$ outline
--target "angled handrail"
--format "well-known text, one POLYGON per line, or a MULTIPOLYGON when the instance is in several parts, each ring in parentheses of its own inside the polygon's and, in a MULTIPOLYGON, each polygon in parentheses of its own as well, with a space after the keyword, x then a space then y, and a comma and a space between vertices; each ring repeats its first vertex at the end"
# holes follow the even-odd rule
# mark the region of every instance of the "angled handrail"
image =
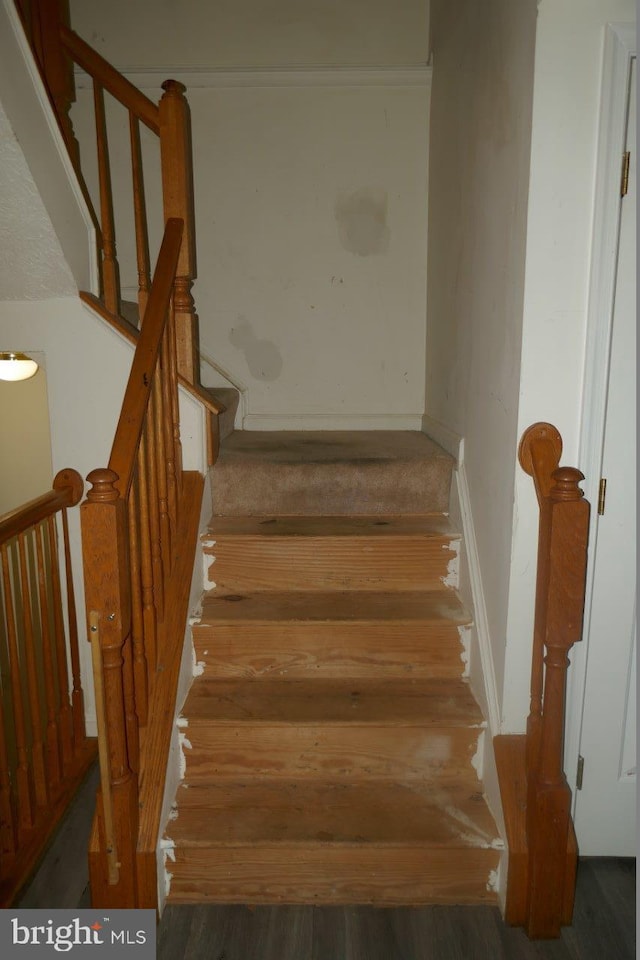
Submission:
POLYGON ((76 64, 102 86, 106 91, 140 119, 156 135, 160 135, 160 123, 158 106, 115 69, 112 65, 72 30, 62 24, 60 28, 60 37, 64 48, 76 64))
POLYGON ((193 563, 202 483, 199 476, 183 471, 179 416, 175 316, 175 281, 183 232, 182 220, 168 219, 148 299, 144 323, 138 338, 107 467, 95 469, 87 477, 91 486, 81 509, 85 594, 89 633, 93 640, 97 700, 103 705, 100 725, 102 784, 98 802, 90 855, 92 900, 95 907, 154 906, 157 885, 149 880, 156 867, 155 851, 160 813, 152 802, 140 800, 142 789, 161 796, 169 746, 165 728, 175 696, 175 668, 180 662, 190 580, 184 564, 193 563))

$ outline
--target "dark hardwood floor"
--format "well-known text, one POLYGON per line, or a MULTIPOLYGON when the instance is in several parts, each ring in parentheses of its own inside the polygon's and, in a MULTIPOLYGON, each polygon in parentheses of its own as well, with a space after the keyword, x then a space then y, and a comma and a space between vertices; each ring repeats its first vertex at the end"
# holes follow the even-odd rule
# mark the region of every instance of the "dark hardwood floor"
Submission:
POLYGON ((583 859, 579 865, 577 898, 573 926, 563 929, 560 940, 530 942, 522 930, 506 927, 496 907, 437 907, 381 909, 366 907, 320 907, 170 906, 165 909, 158 932, 158 960, 332 960, 541 960, 632 960, 635 956, 635 860, 583 859))
MULTIPOLYGON (((573 925, 563 929, 560 940, 530 942, 522 930, 506 927, 496 907, 441 907, 378 909, 367 907, 324 907, 168 906, 158 928, 157 960, 631 960, 635 959, 636 927, 635 859, 582 859, 579 864, 577 893, 573 925)), ((23 892, 20 907, 89 907, 86 849, 97 781, 96 769, 92 770, 31 882, 23 892)))

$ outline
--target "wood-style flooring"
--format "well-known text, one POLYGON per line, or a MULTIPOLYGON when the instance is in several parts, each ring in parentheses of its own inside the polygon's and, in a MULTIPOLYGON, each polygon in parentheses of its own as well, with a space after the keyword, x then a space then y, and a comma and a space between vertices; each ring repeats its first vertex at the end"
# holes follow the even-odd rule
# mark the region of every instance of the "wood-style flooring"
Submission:
MULTIPOLYGON (((633 960, 636 955, 636 859, 584 859, 579 862, 577 892, 573 926, 564 928, 560 940, 529 942, 522 930, 506 927, 497 908, 481 906, 376 909, 367 907, 261 907, 197 905, 167 906, 158 929, 157 960, 633 960)), ((23 892, 20 907, 89 907, 86 849, 97 779, 94 769, 78 795, 32 882, 23 892)))

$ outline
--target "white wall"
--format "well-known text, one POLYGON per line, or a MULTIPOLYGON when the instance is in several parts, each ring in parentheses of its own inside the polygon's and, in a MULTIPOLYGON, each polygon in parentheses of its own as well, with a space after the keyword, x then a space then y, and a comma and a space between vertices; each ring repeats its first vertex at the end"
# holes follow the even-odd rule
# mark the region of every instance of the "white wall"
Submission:
MULTIPOLYGON (((53 475, 65 467, 73 467, 84 477, 96 466, 106 466, 130 364, 131 347, 81 304, 77 297, 34 301, 0 302, 0 330, 9 343, 18 342, 27 352, 44 355, 47 373, 48 400, 51 419, 51 448, 53 475)), ((86 640, 84 616, 84 595, 81 572, 79 509, 69 510, 70 535, 73 553, 74 576, 79 623, 81 663, 86 714, 90 733, 95 734, 95 705, 93 693, 90 648, 86 640)))
MULTIPOLYGON (((0 302, 0 329, 9 342, 16 342, 29 353, 44 356, 46 367, 50 421, 52 469, 53 475, 65 467, 75 468, 84 479, 93 468, 107 466, 132 359, 132 347, 125 339, 106 324, 76 297, 36 301, 0 302)), ((69 519, 76 598, 78 606, 83 685, 87 718, 90 732, 95 733, 95 705, 93 696, 90 647, 86 640, 80 540, 80 510, 75 508, 69 512, 69 519)), ((204 471, 204 415, 198 403, 183 395, 180 405, 184 468, 204 471)))
MULTIPOLYGON (((489 0, 481 5, 469 0, 439 0, 432 4, 431 34, 433 55, 429 173, 428 308, 425 429, 430 432, 435 424, 464 438, 465 469, 486 610, 486 630, 495 672, 495 687, 488 696, 500 695, 504 671, 513 497, 513 466, 517 439, 520 345, 529 164, 530 126, 537 0, 489 0)), ((473 646, 471 672, 477 675, 478 648, 473 646)))
POLYGON ((107 5, 97 0, 71 0, 71 22, 74 28, 104 56, 120 68, 138 65, 149 67, 158 66, 213 65, 218 67, 291 65, 310 64, 393 65, 425 62, 429 0, 215 0, 182 0, 178 3, 167 0, 113 0, 107 5))
POLYGON ((51 489, 53 479, 46 374, 42 362, 44 358, 40 355, 32 358, 41 363, 35 375, 27 380, 15 382, 0 381, 0 449, 3 453, 0 475, 0 516, 51 489))
POLYGON ((0 133, 2 152, 0 159, 0 194, 2 231, 15 232, 8 242, 2 242, 4 273, 0 272, 0 298, 28 296, 63 296, 71 293, 74 287, 97 292, 97 273, 93 224, 81 193, 56 120, 53 114, 38 71, 23 33, 13 0, 1 0, 0 5, 0 99, 3 117, 0 133), (19 268, 23 277, 27 264, 32 274, 32 290, 42 275, 46 288, 33 293, 15 292, 13 270, 19 268), (51 233, 40 214, 41 207, 55 223, 57 237, 39 259, 35 248, 43 233, 51 233), (14 176, 16 156, 10 142, 15 138, 18 143, 26 176, 14 176), (51 289, 52 275, 51 259, 61 284, 56 290, 51 289), (22 207, 31 219, 22 224, 19 211, 22 207), (61 268, 60 247, 69 266, 61 268))
MULTIPOLYGON (((426 302, 426 200, 428 71, 404 69, 426 60, 426 7, 425 3, 363 5, 354 1, 346 4, 271 5, 268 18, 261 3, 247 26, 247 7, 192 4, 188 45, 164 8, 152 32, 139 28, 138 46, 131 46, 143 3, 127 6, 128 30, 114 32, 115 10, 96 4, 77 4, 71 13, 74 26, 116 63, 132 66, 129 77, 157 100, 159 81, 181 63, 188 73, 194 147, 198 279, 194 287, 202 351, 247 388, 245 427, 419 427, 424 405, 424 353, 426 302), (376 65, 369 71, 308 70, 319 61, 346 66, 363 63, 376 65), (266 64, 278 72, 259 71, 266 64), (213 42, 200 47, 202 36, 213 42), (323 53, 326 36, 333 40, 323 53)), ((124 127, 116 109, 111 115, 115 137, 112 159, 117 196, 118 248, 123 286, 135 286, 128 161, 124 127)), ((91 91, 80 87, 73 119, 82 146, 91 138, 91 91)), ((146 135, 149 198, 159 183, 157 159, 146 135)), ((83 149, 90 184, 96 184, 93 150, 83 149)), ((148 203, 157 238, 159 220, 148 203)))
MULTIPOLYGON (((534 421, 547 420, 557 425, 564 439, 563 463, 580 467, 578 449, 583 399, 582 394, 593 215, 598 116, 605 23, 635 21, 634 0, 540 0, 536 49, 530 190, 527 246, 518 437, 534 421)), ((503 727, 506 732, 521 732, 528 709, 528 693, 535 582, 537 507, 531 481, 518 467, 516 474, 511 579, 507 630, 508 642, 503 701, 503 727)))

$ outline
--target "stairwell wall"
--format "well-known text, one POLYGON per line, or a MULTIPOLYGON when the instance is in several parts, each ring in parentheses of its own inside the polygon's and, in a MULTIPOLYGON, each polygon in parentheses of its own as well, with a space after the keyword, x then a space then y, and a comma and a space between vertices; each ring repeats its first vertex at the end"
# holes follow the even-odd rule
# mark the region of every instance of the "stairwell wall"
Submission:
MULTIPOLYGON (((155 100, 162 80, 171 75, 185 82, 192 113, 199 278, 194 286, 202 350, 246 388, 247 415, 243 425, 249 428, 419 428, 424 404, 424 353, 426 302, 426 188, 428 103, 427 4, 422 0, 293 4, 280 0, 265 10, 264 3, 218 4, 193 3, 160 9, 149 1, 101 3, 72 3, 73 27, 155 100)), ((125 119, 111 113, 116 140, 112 154, 116 192, 130 198, 125 119)), ((119 255, 124 285, 134 289, 132 225, 116 204, 119 255)), ((91 91, 81 81, 73 120, 82 144, 91 136, 91 91)), ((159 170, 150 137, 144 137, 149 159, 148 194, 159 188, 159 170)))
POLYGON ((479 641, 472 646, 471 675, 478 674, 481 641, 493 670, 484 672, 484 682, 495 676, 487 691, 492 728, 499 723, 506 650, 514 475, 520 375, 520 352, 537 0, 490 0, 482 5, 469 0, 437 0, 432 5, 433 76, 429 166, 429 227, 425 430, 464 438, 464 488, 469 499, 464 508, 477 546, 477 582, 486 612, 479 641))

